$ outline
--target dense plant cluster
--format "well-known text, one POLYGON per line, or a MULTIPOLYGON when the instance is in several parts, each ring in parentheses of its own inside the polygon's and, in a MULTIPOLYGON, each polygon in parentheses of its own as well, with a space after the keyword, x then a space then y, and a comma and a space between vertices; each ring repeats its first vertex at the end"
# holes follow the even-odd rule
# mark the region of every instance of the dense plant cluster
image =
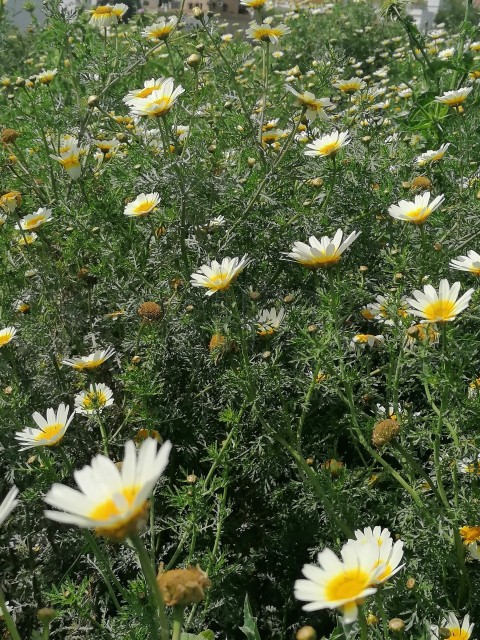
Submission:
POLYGON ((124 3, 68 12, 52 0, 45 5, 46 21, 21 32, 10 25, 0 3, 0 246, 2 270, 0 344, 0 468, 2 475, 0 629, 11 638, 113 639, 178 638, 342 638, 470 638, 480 615, 479 372, 480 176, 479 108, 480 45, 476 13, 467 1, 462 24, 419 32, 406 12, 405 2, 347 0, 279 10, 260 0, 246 0, 251 19, 229 25, 213 14, 128 15, 124 3))

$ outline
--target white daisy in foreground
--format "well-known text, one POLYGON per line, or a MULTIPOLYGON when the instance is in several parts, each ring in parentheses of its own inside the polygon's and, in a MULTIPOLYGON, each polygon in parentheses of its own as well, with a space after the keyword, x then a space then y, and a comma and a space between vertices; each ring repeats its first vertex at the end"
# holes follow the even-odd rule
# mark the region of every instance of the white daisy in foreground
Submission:
POLYGON ((330 549, 326 549, 317 555, 319 566, 305 564, 302 571, 305 578, 295 581, 294 594, 297 599, 308 602, 302 608, 306 611, 313 611, 327 608, 332 609, 340 609, 343 615, 345 624, 349 624, 355 621, 358 615, 358 605, 362 603, 366 597, 376 592, 374 585, 385 568, 383 564, 373 568, 378 558, 378 545, 370 543, 363 545, 344 545, 341 551, 342 561, 330 549))
POLYGON ((419 225, 424 223, 434 210, 435 210, 444 202, 444 194, 438 196, 430 203, 430 191, 423 194, 416 196, 414 201, 401 200, 398 204, 390 205, 388 212, 390 216, 396 219, 419 225))
POLYGON ((437 162, 443 159, 447 150, 451 143, 447 143, 442 145, 438 150, 429 150, 423 153, 415 159, 418 166, 423 166, 437 162))
POLYGON ((311 143, 307 145, 307 150, 305 151, 305 155, 315 157, 317 156, 324 157, 334 156, 341 148, 347 145, 351 142, 348 131, 342 132, 335 130, 330 134, 322 136, 311 143))
POLYGON ((457 107, 463 103, 466 99, 472 90, 472 87, 468 87, 453 91, 448 91, 441 96, 435 97, 435 101, 446 105, 452 107, 457 107))
POLYGON ((205 295, 210 296, 219 291, 223 291, 228 289, 238 276, 251 261, 246 253, 242 258, 234 257, 236 258, 225 257, 220 264, 216 259, 212 261, 210 265, 202 265, 197 272, 191 274, 191 285, 197 287, 204 287, 208 289, 205 295))
MULTIPOLYGON (((453 640, 470 640, 474 626, 475 625, 470 623, 470 619, 468 614, 466 614, 461 624, 453 612, 449 612, 447 618, 444 618, 440 626, 443 629, 447 629, 450 633, 449 637, 453 640)), ((431 640, 439 640, 445 636, 440 634, 440 630, 436 625, 432 625, 431 630, 431 640)))
POLYGON ((0 505, 0 525, 2 525, 6 519, 10 514, 16 506, 18 502, 17 498, 19 491, 17 487, 13 486, 8 493, 0 505))
POLYGON ((329 98, 316 98, 314 94, 308 91, 301 93, 298 92, 289 85, 286 85, 286 89, 292 93, 298 100, 299 104, 305 108, 305 114, 308 120, 312 121, 319 117, 328 121, 328 117, 323 108, 332 106, 332 103, 329 98))
POLYGON ((166 40, 175 28, 178 22, 177 16, 171 16, 168 21, 164 18, 162 18, 150 26, 145 28, 141 35, 152 41, 157 42, 162 40, 166 40))
POLYGON ((472 250, 468 250, 466 256, 459 256, 455 259, 452 259, 449 264, 450 267, 457 270, 470 272, 477 276, 480 275, 480 255, 476 252, 472 250))
POLYGON ((263 310, 259 315, 257 319, 257 334, 261 336, 268 336, 277 332, 285 316, 285 311, 283 307, 280 308, 278 312, 273 306, 270 310, 263 310))
POLYGON ((110 347, 104 350, 97 350, 87 356, 81 356, 68 359, 62 360, 62 364, 69 366, 77 370, 89 370, 94 369, 100 366, 116 352, 112 347, 110 347))
POLYGON ((76 395, 74 403, 76 412, 85 415, 97 413, 101 413, 103 409, 112 405, 113 403, 113 392, 108 386, 102 383, 90 385, 89 391, 84 391, 76 395))
POLYGON ((50 221, 52 217, 52 210, 45 208, 39 208, 35 213, 24 216, 16 226, 17 229, 28 231, 35 229, 50 221))
POLYGON ((342 243, 343 235, 343 231, 338 229, 333 238, 324 236, 319 240, 312 235, 309 239, 309 245, 302 242, 295 242, 291 252, 286 254, 291 259, 311 269, 330 267, 339 262, 343 253, 359 236, 361 232, 352 232, 342 243))
POLYGON ((124 215, 132 217, 142 217, 155 210, 160 201, 160 196, 156 191, 148 194, 143 193, 137 196, 135 200, 126 205, 124 209, 124 215))
POLYGON ((143 88, 130 91, 122 100, 125 104, 130 105, 138 98, 143 99, 148 98, 155 90, 160 90, 165 80, 164 76, 157 79, 153 78, 144 82, 143 88))
POLYGON ((115 540, 122 540, 139 532, 146 521, 149 508, 148 499, 154 487, 167 465, 172 444, 167 440, 157 452, 157 441, 148 437, 142 444, 137 454, 133 441, 128 441, 125 446, 124 458, 120 470, 114 462, 102 455, 95 456, 90 464, 73 474, 80 491, 61 484, 54 484, 45 498, 45 502, 60 511, 45 511, 46 517, 58 522, 69 524, 84 528, 94 528, 97 534, 115 540))
POLYGON ((127 5, 122 3, 118 3, 114 5, 107 4, 105 5, 99 5, 90 11, 91 17, 88 24, 102 28, 109 27, 118 24, 125 13, 128 9, 127 5))
POLYGON ((160 87, 152 92, 147 98, 133 98, 129 103, 132 114, 140 116, 155 117, 160 117, 166 115, 172 108, 180 95, 184 93, 184 88, 180 85, 174 88, 173 78, 168 78, 162 82, 160 87))
POLYGON ((73 411, 69 417, 69 407, 62 403, 56 411, 52 408, 47 409, 46 418, 36 411, 32 417, 39 428, 27 428, 15 434, 15 438, 21 443, 21 450, 32 448, 38 446, 44 446, 51 447, 57 445, 62 439, 67 429, 75 414, 73 411))
POLYGON ((373 544, 377 545, 378 555, 373 568, 383 564, 384 567, 383 571, 375 580, 375 584, 380 584, 386 581, 402 569, 404 565, 400 565, 403 555, 403 543, 400 539, 394 542, 388 529, 383 529, 379 526, 374 528, 368 527, 362 530, 357 530, 354 532, 355 540, 350 540, 345 544, 350 545, 360 545, 360 547, 364 545, 373 544))
POLYGON ((340 80, 332 84, 342 92, 348 94, 352 94, 362 90, 367 86, 364 80, 359 78, 353 77, 347 80, 340 80))
POLYGON ((407 298, 407 302, 414 308, 408 310, 408 313, 421 317, 423 322, 435 322, 442 323, 455 320, 457 316, 468 307, 474 289, 469 289, 461 298, 457 300, 460 289, 460 283, 456 282, 451 287, 446 279, 441 279, 438 293, 431 285, 424 285, 424 291, 415 290, 413 293, 414 298, 407 298))
POLYGON ((291 32, 290 28, 284 24, 278 24, 276 27, 264 21, 260 26, 257 22, 252 22, 246 31, 246 35, 250 38, 256 41, 266 41, 268 40, 274 44, 278 42, 279 38, 285 36, 291 32))
POLYGON ((6 345, 13 339, 17 332, 16 328, 12 326, 8 326, 1 330, 0 331, 0 348, 6 345))

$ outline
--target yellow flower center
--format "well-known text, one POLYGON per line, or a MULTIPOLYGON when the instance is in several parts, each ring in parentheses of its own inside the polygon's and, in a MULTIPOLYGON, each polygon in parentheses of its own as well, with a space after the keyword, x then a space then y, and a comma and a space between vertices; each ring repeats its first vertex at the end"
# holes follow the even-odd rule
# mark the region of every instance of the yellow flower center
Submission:
POLYGON ((271 35, 279 35, 274 33, 275 30, 269 27, 261 27, 257 29, 256 29, 253 33, 254 38, 258 40, 264 40, 268 39, 271 35))
POLYGON ((1 347, 7 344, 11 341, 12 337, 11 333, 6 333, 8 334, 0 335, 0 347, 1 347))
POLYGON ((341 258, 341 253, 340 255, 335 252, 331 255, 325 255, 317 256, 305 261, 299 261, 302 265, 313 269, 321 267, 327 268, 337 263, 341 258))
POLYGON ((73 368, 77 370, 92 369, 96 368, 102 364, 105 361, 102 357, 101 359, 88 361, 84 361, 77 363, 73 364, 73 368))
POLYGON ((455 311, 456 303, 446 299, 440 299, 425 306, 423 312, 427 320, 434 322, 445 322, 456 317, 455 311))
POLYGON ((207 282, 207 287, 216 291, 221 290, 227 290, 233 278, 230 278, 227 272, 221 272, 211 276, 207 282))
MULTIPOLYGON (((120 516, 122 512, 112 498, 110 498, 94 507, 88 515, 89 518, 99 521, 104 521, 116 516, 120 516)), ((138 485, 122 488, 121 494, 127 502, 129 508, 132 505, 140 489, 138 485)), ((136 513, 132 515, 132 519, 137 515, 136 513)))
POLYGON ((355 569, 348 569, 332 578, 327 584, 325 590, 325 601, 332 602, 350 599, 353 600, 358 599, 363 591, 369 586, 370 575, 357 568, 355 569))
POLYGON ((469 635, 468 631, 464 630, 461 629, 457 627, 455 628, 448 627, 448 628, 450 632, 450 636, 448 637, 461 640, 467 640, 469 639, 469 635))
POLYGON ((135 213, 139 215, 144 215, 152 210, 154 203, 151 201, 146 200, 136 205, 135 204, 134 213, 135 213))
POLYGON ((82 401, 83 408, 88 410, 98 408, 104 407, 107 401, 106 395, 101 391, 90 391, 85 395, 82 401))
POLYGON ((62 166, 68 171, 70 169, 80 166, 79 157, 78 155, 73 155, 66 158, 63 158, 61 161, 62 166))
POLYGON ((37 215, 24 223, 24 228, 27 229, 35 228, 36 226, 45 220, 45 216, 43 215, 37 215))
POLYGON ((147 107, 150 111, 150 115, 160 116, 169 111, 172 106, 172 101, 170 96, 164 96, 148 104, 147 107))
POLYGON ((64 426, 64 423, 56 423, 42 428, 41 432, 34 437, 35 441, 47 440, 51 441, 46 446, 51 446, 57 443, 61 438, 57 437, 59 433, 64 426))
POLYGON ((162 39, 160 38, 164 37, 170 33, 172 29, 172 27, 168 26, 164 26, 156 29, 149 33, 148 37, 153 38, 162 39))
POLYGON ((444 97, 443 102, 449 106, 457 106, 464 102, 465 101, 467 96, 460 95, 462 96, 457 96, 445 98, 444 97))
POLYGON ((480 526, 465 526, 460 528, 460 531, 459 531, 464 543, 467 544, 480 541, 480 526))
POLYGON ((342 92, 347 93, 347 94, 356 92, 360 87, 360 83, 355 83, 351 82, 353 83, 345 83, 339 86, 339 88, 342 92))
POLYGON ((106 5, 104 6, 100 6, 95 8, 93 15, 94 17, 106 15, 113 15, 113 8, 110 6, 106 5))
POLYGON ((414 224, 421 224, 429 216, 431 212, 429 207, 420 206, 410 210, 406 213, 407 217, 411 219, 414 224))
POLYGON ((318 152, 323 155, 327 156, 332 154, 336 152, 341 146, 341 145, 338 141, 334 141, 326 144, 318 148, 318 152))

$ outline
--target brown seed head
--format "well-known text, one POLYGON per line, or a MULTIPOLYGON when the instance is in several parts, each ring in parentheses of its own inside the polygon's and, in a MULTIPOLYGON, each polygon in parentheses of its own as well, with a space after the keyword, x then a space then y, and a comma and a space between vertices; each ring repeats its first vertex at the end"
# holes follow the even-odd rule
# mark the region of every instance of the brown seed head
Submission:
POLYGON ((411 182, 411 188, 415 190, 427 190, 431 188, 432 184, 430 180, 430 179, 425 176, 416 176, 411 182))
POLYGON ((201 570, 199 566, 194 567, 189 565, 187 569, 177 569, 164 572, 160 571, 156 578, 162 595, 166 605, 171 606, 179 605, 184 606, 190 604, 201 602, 205 596, 205 590, 212 585, 205 571, 201 570))
POLYGON ((372 442, 375 447, 379 448, 391 441, 399 434, 401 428, 399 422, 391 419, 386 419, 375 424, 372 435, 372 442))
POLYGON ((138 309, 138 314, 143 320, 150 321, 155 321, 161 319, 163 314, 162 307, 155 302, 148 301, 141 304, 138 309))
POLYGON ((11 128, 5 128, 7 129, 3 129, 0 135, 0 139, 3 144, 6 145, 14 143, 16 140, 21 134, 17 131, 11 128))

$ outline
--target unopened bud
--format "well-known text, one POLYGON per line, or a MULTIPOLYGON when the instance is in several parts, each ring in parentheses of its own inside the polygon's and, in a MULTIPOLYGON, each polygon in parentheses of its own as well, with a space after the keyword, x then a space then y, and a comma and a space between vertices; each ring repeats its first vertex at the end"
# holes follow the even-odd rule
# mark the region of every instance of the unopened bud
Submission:
POLYGON ((98 104, 98 96, 94 95, 90 95, 87 100, 87 104, 89 108, 93 108, 97 106, 98 104))
POLYGON ((359 267, 359 271, 362 273, 364 273, 368 271, 368 266, 364 265, 362 265, 359 267))
POLYGON ((312 324, 307 327, 307 329, 308 333, 313 334, 314 334, 318 331, 318 327, 316 325, 312 324))
POLYGON ((366 619, 367 625, 371 626, 375 626, 378 624, 379 620, 376 615, 371 612, 367 615, 366 619))
POLYGON ((208 146, 207 149, 208 152, 214 154, 217 148, 216 144, 212 144, 208 146))
POLYGON ((53 620, 56 614, 55 610, 51 608, 45 607, 44 608, 38 609, 37 612, 37 618, 38 618, 40 622, 47 624, 53 620))
POLYGON ((305 626, 300 628, 297 632, 295 636, 296 640, 317 640, 317 635, 316 631, 313 627, 309 626, 305 626))
POLYGON ((195 474, 189 474, 186 478, 186 482, 190 484, 194 484, 196 483, 198 478, 197 477, 195 474))
POLYGON ((201 59, 200 55, 196 54, 191 54, 187 59, 186 61, 187 65, 193 68, 197 67, 200 63, 201 59))
POLYGON ((132 364, 136 365, 140 363, 141 361, 141 357, 137 355, 134 355, 131 360, 132 364))
POLYGON ((405 629, 405 624, 403 620, 399 618, 393 618, 389 621, 388 626, 389 630, 395 633, 397 632, 401 632, 405 629))
POLYGON ((372 435, 372 442, 375 447, 379 448, 392 441, 400 432, 401 427, 399 421, 388 419, 378 422, 374 427, 372 435))
POLYGON ((186 306, 185 310, 187 313, 192 313, 194 309, 194 306, 192 305, 187 305, 187 308, 186 306))
POLYGON ((412 577, 411 577, 407 579, 406 584, 406 588, 411 590, 412 589, 415 587, 416 583, 415 579, 412 577))
POLYGON ((256 159, 251 157, 250 156, 247 160, 248 165, 251 169, 255 164, 256 162, 256 159))
POLYGON ((284 302, 288 304, 294 301, 294 295, 292 294, 288 294, 283 298, 284 302))
POLYGON ((202 20, 204 17, 204 11, 199 7, 195 7, 193 10, 193 17, 198 20, 202 20))
POLYGON ((269 351, 265 351, 264 353, 263 351, 262 357, 263 359, 267 359, 271 356, 271 352, 269 351))

